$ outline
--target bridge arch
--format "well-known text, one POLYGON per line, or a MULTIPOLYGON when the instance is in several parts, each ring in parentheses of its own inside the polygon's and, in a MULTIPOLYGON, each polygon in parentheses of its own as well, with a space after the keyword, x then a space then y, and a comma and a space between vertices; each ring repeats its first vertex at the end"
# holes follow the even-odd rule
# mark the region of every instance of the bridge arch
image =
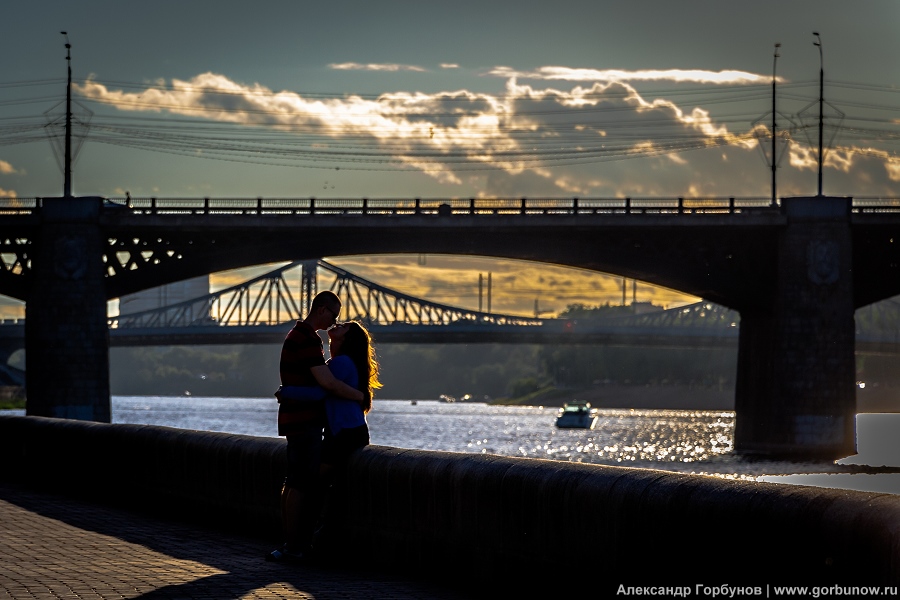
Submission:
POLYGON ((773 280, 770 267, 777 254, 773 247, 786 221, 779 207, 769 206, 769 199, 701 198, 639 199, 450 199, 446 200, 308 199, 133 199, 126 204, 95 198, 73 199, 14 199, 5 215, 7 236, 0 240, 5 269, 0 269, 0 293, 25 300, 32 263, 48 215, 63 222, 85 221, 98 223, 103 262, 106 299, 198 275, 256 264, 354 254, 437 253, 533 260, 615 274, 705 298, 732 309, 769 305, 773 280))
POLYGON ((713 219, 695 228, 638 228, 611 224, 599 226, 552 219, 523 225, 508 219, 489 222, 479 216, 448 219, 412 217, 399 223, 376 221, 364 218, 326 217, 309 225, 270 223, 250 234, 237 231, 222 237, 155 236, 150 242, 137 237, 140 250, 129 250, 127 259, 118 258, 124 251, 111 252, 107 261, 122 260, 124 268, 107 279, 107 295, 109 299, 158 285, 219 271, 276 262, 369 254, 440 254, 522 260, 577 268, 628 278, 703 298, 733 309, 766 305, 772 293, 763 280, 772 278, 768 268, 774 261, 778 226, 737 233, 713 219), (131 258, 142 253, 147 256, 140 261, 131 258), (717 239, 698 244, 697 239, 717 239))

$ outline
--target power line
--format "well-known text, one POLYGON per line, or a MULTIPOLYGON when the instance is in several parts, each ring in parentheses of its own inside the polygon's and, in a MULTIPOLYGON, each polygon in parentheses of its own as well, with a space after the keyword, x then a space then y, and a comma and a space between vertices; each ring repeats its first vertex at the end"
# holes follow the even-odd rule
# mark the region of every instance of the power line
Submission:
MULTIPOLYGON (((376 116, 385 123, 372 126, 373 115, 345 116, 336 124, 330 111, 294 112, 246 106, 232 107, 211 105, 191 106, 159 102, 123 102, 83 96, 81 100, 115 107, 168 111, 166 116, 103 114, 93 120, 91 140, 106 144, 180 155, 267 165, 320 167, 340 164, 352 170, 426 169, 482 170, 520 166, 583 164, 654 156, 756 142, 754 131, 711 133, 667 103, 638 106, 620 101, 634 96, 634 92, 583 94, 578 99, 596 99, 595 106, 542 108, 529 106, 544 100, 555 102, 561 95, 547 92, 532 96, 517 94, 503 96, 469 93, 445 94, 421 101, 414 96, 407 111, 399 110, 393 98, 404 98, 405 94, 362 95, 279 92, 263 90, 230 91, 188 86, 174 88, 126 82, 105 82, 125 88, 154 89, 176 94, 191 90, 207 96, 232 96, 275 99, 286 94, 294 98, 343 101, 368 98, 375 107, 383 103, 384 111, 376 116), (464 120, 485 114, 484 98, 511 100, 503 106, 492 105, 488 123, 471 123, 464 120)), ((766 85, 671 88, 657 92, 672 97, 701 100, 704 106, 721 104, 748 105, 748 110, 707 117, 714 130, 729 125, 751 122, 753 104, 768 98, 766 85)), ((850 116, 838 131, 847 139, 871 140, 888 145, 900 137, 895 117, 850 116)), ((0 145, 20 144, 45 139, 45 124, 32 116, 0 117, 0 145)), ((0 107, 38 104, 57 99, 51 95, 3 100, 0 107)), ((900 112, 900 108, 866 101, 841 104, 871 111, 900 112)), ((838 82, 844 88, 896 93, 893 87, 838 82)), ((60 80, 0 83, 0 87, 47 85, 60 80)), ((814 81, 782 84, 793 91, 812 87, 814 81)), ((784 100, 809 100, 795 94, 781 94, 784 100)), ((787 131, 795 135, 805 128, 799 127, 787 131)), ((644 98, 654 93, 643 90, 639 94, 644 98)), ((83 80, 82 85, 103 81, 83 80)))

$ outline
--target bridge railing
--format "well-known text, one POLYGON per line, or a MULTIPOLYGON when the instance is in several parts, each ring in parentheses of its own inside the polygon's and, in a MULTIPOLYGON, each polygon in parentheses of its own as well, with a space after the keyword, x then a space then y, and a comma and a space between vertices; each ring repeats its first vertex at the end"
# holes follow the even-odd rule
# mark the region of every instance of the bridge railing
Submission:
MULTIPOLYGON (((766 197, 579 198, 308 198, 177 198, 132 197, 104 199, 103 210, 110 211, 128 210, 133 214, 178 215, 202 214, 209 215, 351 215, 355 214, 376 215, 467 215, 634 214, 653 213, 659 214, 738 213, 748 210, 781 210, 766 197)), ((42 206, 42 198, 0 198, 0 215, 29 214, 42 206)))
POLYGON ((167 199, 155 198, 110 199, 112 203, 130 208, 138 214, 233 214, 336 215, 354 214, 379 215, 508 215, 668 213, 679 214, 714 213, 739 213, 748 209, 761 210, 779 209, 771 206, 770 198, 760 197, 745 198, 727 197, 690 198, 686 197, 656 198, 416 198, 409 199, 324 198, 258 198, 254 199, 222 198, 167 199))
POLYGON ((35 209, 40 208, 40 198, 20 198, 0 197, 0 216, 21 215, 29 215, 33 213, 35 209))
POLYGON ((900 198, 893 197, 861 197, 853 199, 853 204, 852 209, 854 213, 896 213, 900 212, 900 198))
MULTIPOLYGON (((780 204, 772 205, 770 197, 613 197, 563 198, 270 198, 205 198, 112 197, 104 200, 103 209, 112 211, 128 209, 137 214, 410 214, 597 214, 668 213, 676 214, 757 212, 761 210, 780 210, 780 204)), ((900 197, 860 196, 852 199, 852 211, 858 213, 900 213, 900 197)), ((43 199, 39 197, 0 197, 0 215, 30 214, 41 208, 43 199)))
MULTIPOLYGON (((772 205, 770 197, 659 197, 573 198, 256 198, 179 198, 135 197, 129 198, 106 198, 103 204, 103 211, 129 210, 132 214, 165 215, 437 215, 529 215, 644 214, 737 214, 747 212, 781 212, 780 204, 772 205)), ((854 213, 900 213, 900 197, 862 196, 853 198, 852 209, 854 213)), ((42 197, 0 198, 0 216, 29 215, 42 207, 42 197)))

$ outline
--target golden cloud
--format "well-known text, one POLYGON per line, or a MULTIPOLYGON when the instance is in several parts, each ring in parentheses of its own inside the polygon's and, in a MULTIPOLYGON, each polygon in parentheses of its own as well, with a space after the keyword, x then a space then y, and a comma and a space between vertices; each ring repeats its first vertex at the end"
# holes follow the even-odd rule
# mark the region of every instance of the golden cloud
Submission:
POLYGON ((571 304, 602 305, 636 301, 649 302, 666 307, 692 303, 700 299, 679 292, 593 271, 526 261, 477 257, 427 254, 423 255, 386 255, 334 257, 326 260, 361 277, 409 295, 443 304, 474 310, 478 309, 480 300, 482 310, 487 310, 489 275, 490 279, 491 312, 527 316, 533 316, 536 304, 544 316, 553 316, 571 304))
MULTIPOLYGON (((328 262, 370 281, 402 293, 441 304, 472 310, 487 310, 489 278, 491 311, 495 313, 533 317, 536 305, 542 316, 553 316, 573 304, 596 305, 641 302, 651 302, 659 306, 670 307, 698 302, 698 298, 672 290, 592 271, 525 261, 482 257, 421 254, 417 255, 362 255, 325 258, 328 262)), ((278 263, 211 274, 210 289, 216 291, 239 284, 283 265, 278 263)), ((318 290, 329 289, 334 281, 334 276, 320 271, 318 290)), ((296 278, 298 287, 300 275, 298 271, 285 273, 290 284, 296 278)))
POLYGON ((404 71, 419 72, 426 72, 427 69, 414 65, 396 64, 387 64, 371 63, 365 64, 352 62, 331 64, 330 63, 329 68, 337 70, 381 71, 394 72, 404 71))
POLYGON ((528 71, 520 71, 504 66, 499 66, 488 71, 488 75, 504 78, 514 78, 548 80, 617 82, 634 81, 666 81, 679 83, 734 84, 754 84, 771 82, 772 77, 743 71, 732 70, 712 71, 696 69, 642 70, 631 71, 610 69, 603 70, 584 68, 574 68, 558 66, 546 66, 528 71))

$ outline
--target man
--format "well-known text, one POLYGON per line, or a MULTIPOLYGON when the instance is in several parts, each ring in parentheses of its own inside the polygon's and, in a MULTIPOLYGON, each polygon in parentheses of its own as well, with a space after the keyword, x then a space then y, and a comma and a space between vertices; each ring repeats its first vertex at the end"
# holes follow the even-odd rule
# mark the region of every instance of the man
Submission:
MULTIPOLYGON (((317 516, 315 497, 325 416, 323 401, 292 401, 275 394, 279 399, 278 434, 287 438, 287 474, 281 496, 282 525, 285 539, 284 545, 268 554, 267 560, 282 562, 301 560, 309 554, 314 524, 317 516)), ((298 321, 286 337, 281 351, 280 374, 282 386, 321 386, 327 394, 364 402, 363 393, 335 378, 325 362, 323 343, 316 331, 329 329, 336 324, 342 307, 340 300, 333 292, 323 291, 313 299, 309 313, 303 321, 298 321)))

